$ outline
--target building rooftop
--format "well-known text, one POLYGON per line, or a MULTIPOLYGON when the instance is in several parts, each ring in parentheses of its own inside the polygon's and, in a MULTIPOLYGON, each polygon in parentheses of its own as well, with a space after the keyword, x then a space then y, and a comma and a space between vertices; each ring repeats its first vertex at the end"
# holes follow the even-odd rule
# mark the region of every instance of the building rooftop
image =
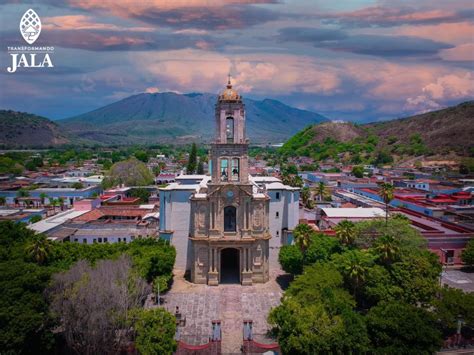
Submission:
POLYGON ((90 211, 85 210, 78 210, 73 209, 61 212, 54 216, 45 219, 33 224, 26 226, 30 229, 35 231, 39 233, 43 233, 48 231, 54 228, 59 226, 69 220, 80 216, 90 211))
POLYGON ((374 207, 366 208, 361 207, 357 208, 320 208, 326 216, 330 218, 372 218, 385 217, 385 211, 380 208, 374 207))

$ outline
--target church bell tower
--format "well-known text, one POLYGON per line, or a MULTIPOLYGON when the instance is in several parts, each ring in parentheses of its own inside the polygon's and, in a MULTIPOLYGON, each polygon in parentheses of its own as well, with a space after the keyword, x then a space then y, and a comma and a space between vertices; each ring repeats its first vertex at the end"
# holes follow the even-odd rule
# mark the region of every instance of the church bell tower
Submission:
POLYGON ((235 89, 233 89, 229 78, 226 88, 219 96, 215 108, 215 112, 216 132, 214 141, 211 148, 212 183, 217 184, 237 183, 242 184, 248 183, 248 141, 245 135, 245 106, 242 101, 242 98, 235 89))
POLYGON ((248 143, 245 126, 245 106, 240 95, 232 86, 229 76, 227 86, 218 97, 215 107, 215 115, 216 133, 210 149, 210 180, 191 196, 191 223, 189 236, 191 243, 191 281, 195 283, 206 283, 210 285, 217 285, 221 283, 239 283, 243 285, 266 282, 269 278, 269 267, 268 262, 270 233, 269 228, 269 198, 265 191, 250 180, 248 165, 248 143))

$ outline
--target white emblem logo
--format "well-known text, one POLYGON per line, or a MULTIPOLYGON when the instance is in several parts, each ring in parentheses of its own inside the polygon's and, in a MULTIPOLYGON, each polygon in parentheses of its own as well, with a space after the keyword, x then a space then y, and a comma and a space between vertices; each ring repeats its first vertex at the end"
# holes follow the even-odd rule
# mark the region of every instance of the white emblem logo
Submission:
POLYGON ((21 19, 19 28, 22 35, 26 42, 31 45, 36 41, 40 34, 41 30, 41 21, 39 17, 35 11, 29 8, 25 13, 21 19))

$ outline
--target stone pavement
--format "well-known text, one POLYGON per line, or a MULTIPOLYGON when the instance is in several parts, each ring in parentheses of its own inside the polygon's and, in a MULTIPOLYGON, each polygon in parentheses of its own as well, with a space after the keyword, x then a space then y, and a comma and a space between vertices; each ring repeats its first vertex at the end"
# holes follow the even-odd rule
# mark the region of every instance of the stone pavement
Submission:
POLYGON ((271 308, 279 305, 283 291, 275 279, 283 273, 280 269, 273 269, 271 280, 265 284, 258 284, 251 286, 242 286, 238 284, 229 284, 216 286, 198 285, 190 283, 183 278, 182 272, 176 271, 172 289, 162 298, 165 300, 164 307, 169 311, 174 314, 176 306, 179 306, 182 317, 186 318, 186 325, 180 329, 181 333, 181 339, 187 343, 195 345, 207 343, 210 335, 212 320, 220 320, 222 328, 222 353, 240 353, 243 335, 243 320, 249 319, 253 321, 253 331, 256 336, 265 334, 269 329, 266 319, 271 308))
POLYGON ((466 272, 461 270, 447 269, 449 270, 443 270, 442 275, 442 283, 452 287, 461 289, 465 292, 474 292, 474 273, 470 272, 466 272))

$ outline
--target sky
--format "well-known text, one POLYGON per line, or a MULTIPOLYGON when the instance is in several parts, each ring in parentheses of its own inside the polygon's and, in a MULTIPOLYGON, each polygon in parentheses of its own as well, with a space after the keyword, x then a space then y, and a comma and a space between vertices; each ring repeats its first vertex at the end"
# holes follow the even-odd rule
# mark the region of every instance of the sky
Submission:
POLYGON ((438 109, 472 99, 474 95, 474 2, 465 0, 244 0, 55 0, 26 2, 2 0, 0 4, 0 108, 34 113, 53 119, 65 118, 84 113, 138 93, 176 92, 180 93, 201 92, 218 93, 224 88, 229 71, 235 87, 245 97, 256 99, 273 98, 292 106, 317 112, 335 120, 369 121, 402 117, 438 109), (6 47, 26 45, 19 31, 19 22, 24 12, 30 8, 36 11, 42 22, 42 31, 34 46, 55 46, 51 58, 55 68, 21 68, 15 73, 8 73, 6 69, 12 62, 6 47))

